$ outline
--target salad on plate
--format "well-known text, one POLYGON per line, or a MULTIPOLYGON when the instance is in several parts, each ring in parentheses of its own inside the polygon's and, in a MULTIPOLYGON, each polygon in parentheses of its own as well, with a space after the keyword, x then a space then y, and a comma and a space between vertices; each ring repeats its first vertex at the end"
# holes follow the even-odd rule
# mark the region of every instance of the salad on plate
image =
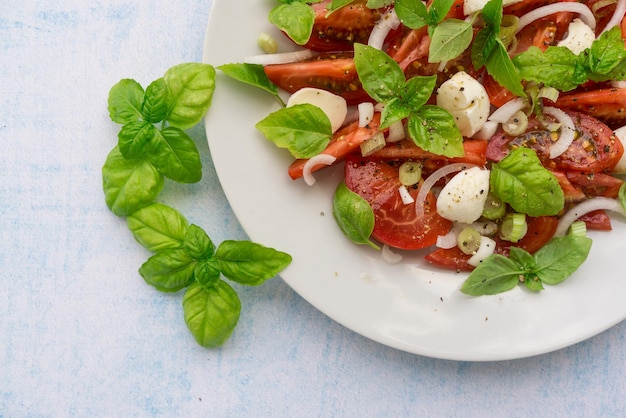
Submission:
POLYGON ((521 284, 534 291, 563 282, 585 261, 592 245, 586 230, 608 231, 625 216, 626 188, 621 176, 626 173, 626 47, 626 0, 604 1, 464 0, 326 0, 281 2, 270 11, 269 18, 295 46, 295 51, 276 51, 276 40, 263 32, 258 40, 265 53, 217 68, 229 76, 272 93, 282 106, 255 124, 266 138, 293 155, 293 163, 284 169, 291 178, 313 186, 316 171, 343 162, 345 175, 333 194, 333 216, 348 239, 381 251, 386 262, 399 263, 405 251, 422 250, 428 263, 442 268, 470 272, 460 291, 470 295, 496 294, 521 284))

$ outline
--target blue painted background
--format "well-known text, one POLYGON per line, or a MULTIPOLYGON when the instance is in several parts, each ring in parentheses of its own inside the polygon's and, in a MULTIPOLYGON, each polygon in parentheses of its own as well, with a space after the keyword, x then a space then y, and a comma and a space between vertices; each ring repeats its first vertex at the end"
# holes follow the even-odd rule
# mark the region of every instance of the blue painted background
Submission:
MULTIPOLYGON (((164 295, 146 285, 136 271, 149 254, 134 242, 124 223, 104 207, 100 171, 108 151, 115 145, 118 127, 109 121, 105 105, 109 88, 122 78, 134 78, 145 86, 175 63, 200 60, 211 0, 87 1, 2 0, 0 10, 0 417, 279 416, 283 417, 496 416, 621 416, 626 410, 626 361, 625 322, 583 343, 547 355, 497 363, 469 363, 435 360, 396 351, 365 339, 340 326, 312 308, 278 278, 259 288, 237 288, 243 304, 241 321, 232 338, 222 349, 206 350, 196 345, 183 323, 180 294, 164 295)), ((162 197, 207 231, 215 242, 246 237, 229 208, 215 175, 202 128, 192 129, 204 158, 204 180, 193 186, 167 185, 162 197)))

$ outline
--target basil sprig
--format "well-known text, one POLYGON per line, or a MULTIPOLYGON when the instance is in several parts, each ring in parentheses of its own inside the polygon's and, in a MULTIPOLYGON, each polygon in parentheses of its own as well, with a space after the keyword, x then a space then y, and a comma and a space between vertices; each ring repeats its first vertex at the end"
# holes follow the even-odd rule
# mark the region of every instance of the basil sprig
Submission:
POLYGON ((362 244, 367 245, 377 250, 381 249, 369 239, 373 231, 375 222, 375 216, 371 207, 368 202, 356 193, 350 190, 344 182, 340 182, 335 192, 333 199, 333 215, 338 225, 346 237, 356 244, 362 244))
MULTIPOLYGON (((188 222, 177 210, 154 201, 163 189, 165 177, 188 184, 200 180, 202 173, 199 153, 194 142, 183 130, 198 124, 210 106, 214 88, 215 72, 211 65, 191 63, 171 67, 163 77, 156 80, 144 91, 140 84, 130 79, 121 80, 110 90, 108 104, 109 113, 112 120, 123 125, 118 136, 118 143, 109 154, 102 169, 103 186, 106 204, 114 214, 126 218, 128 227, 137 241, 154 254, 140 267, 139 272, 147 283, 164 292, 176 292, 185 289, 183 304, 185 322, 197 342, 204 347, 215 347, 224 343, 232 333, 240 316, 241 304, 236 292, 222 277, 241 285, 256 286, 275 276, 292 261, 288 254, 248 241, 223 241, 217 248, 203 229, 188 222)), ((244 78, 255 72, 244 70, 244 78)))
POLYGON ((398 63, 382 51, 372 47, 356 43, 354 47, 354 62, 357 73, 364 89, 375 101, 386 104, 381 116, 381 129, 407 117, 407 127, 410 138, 420 147, 431 152, 449 157, 458 157, 464 155, 463 138, 451 114, 441 107, 426 104, 433 92, 436 84, 436 76, 416 76, 406 80, 403 72, 398 63))
POLYGON ((498 254, 493 254, 487 258, 473 270, 461 287, 461 292, 474 296, 498 294, 512 289, 517 285, 521 283, 531 290, 537 291, 544 289, 542 283, 553 285, 560 283, 572 275, 586 259, 591 248, 592 240, 588 237, 569 234, 565 236, 553 238, 543 247, 533 255, 518 247, 511 247, 509 257, 498 254))
POLYGON ((248 241, 223 241, 217 248, 203 229, 187 221, 177 210, 159 203, 154 203, 135 212, 127 218, 127 224, 135 239, 146 248, 155 252, 138 270, 147 283, 164 292, 176 292, 186 288, 183 303, 185 321, 191 333, 199 344, 206 347, 220 346, 231 334, 238 321, 241 307, 237 294, 228 283, 221 279, 222 276, 241 285, 256 286, 275 276, 292 261, 288 254, 248 241))

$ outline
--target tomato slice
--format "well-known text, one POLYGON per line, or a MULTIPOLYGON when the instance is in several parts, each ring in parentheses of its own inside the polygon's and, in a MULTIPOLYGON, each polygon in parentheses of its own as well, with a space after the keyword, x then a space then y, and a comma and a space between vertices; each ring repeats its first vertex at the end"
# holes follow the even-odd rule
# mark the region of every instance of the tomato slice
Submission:
POLYGON ((333 0, 326 0, 311 5, 315 13, 315 18, 311 35, 304 47, 311 50, 321 52, 332 52, 352 50, 354 42, 367 43, 371 31, 381 15, 378 10, 367 8, 365 0, 358 0, 333 12, 329 16, 327 7, 333 0))
POLYGON ((554 105, 565 110, 571 110, 585 113, 602 121, 610 127, 614 129, 618 128, 626 124, 626 88, 600 88, 589 91, 576 91, 560 95, 554 105))
POLYGON ((425 260, 430 263, 439 267, 460 271, 471 271, 475 268, 468 263, 471 256, 464 253, 457 247, 446 249, 438 248, 425 256, 425 260))
POLYGON ((584 194, 588 197, 602 196, 612 198, 617 198, 619 191, 623 183, 621 179, 602 173, 592 173, 568 172, 566 175, 569 181, 575 185, 579 186, 584 194))
MULTIPOLYGON (((439 216, 436 210, 436 199, 430 192, 424 206, 424 216, 418 217, 415 210, 415 204, 404 204, 398 190, 401 184, 399 178, 399 167, 402 161, 355 157, 350 157, 346 159, 345 172, 345 181, 348 188, 363 197, 372 207, 375 217, 375 224, 372 237, 382 243, 398 249, 415 250, 434 245, 438 236, 447 233, 451 227, 451 222, 439 216)), ((419 189, 415 187, 410 187, 409 191, 414 199, 419 189)))
POLYGON ((586 224, 587 229, 593 230, 608 231, 612 230, 612 227, 610 218, 604 210, 598 210, 596 211, 590 212, 580 217, 579 220, 584 221, 586 224))
POLYGON ((325 53, 308 60, 292 63, 266 65, 264 70, 268 78, 279 87, 288 92, 292 93, 305 87, 312 87, 326 90, 341 96, 350 104, 355 104, 372 100, 362 87, 355 69, 352 53, 343 53, 339 54, 325 53))
POLYGON ((510 136, 503 132, 496 134, 489 143, 487 150, 487 159, 498 162, 514 148, 519 147, 525 147, 534 148, 545 167, 553 170, 576 171, 590 173, 610 172, 620 159, 624 151, 621 143, 615 136, 609 127, 593 117, 579 112, 567 111, 574 121, 578 134, 568 149, 561 155, 554 159, 549 159, 549 148, 553 141, 550 132, 544 129, 539 121, 534 117, 530 119, 526 133, 516 137, 510 136))
POLYGON ((450 158, 426 151, 416 145, 413 141, 405 139, 397 142, 388 144, 381 150, 372 155, 374 157, 388 159, 409 159, 422 161, 424 163, 433 162, 433 168, 437 168, 443 164, 462 162, 484 166, 486 163, 486 153, 488 142, 484 140, 479 140, 467 139, 463 142, 464 152, 465 152, 463 157, 450 158))

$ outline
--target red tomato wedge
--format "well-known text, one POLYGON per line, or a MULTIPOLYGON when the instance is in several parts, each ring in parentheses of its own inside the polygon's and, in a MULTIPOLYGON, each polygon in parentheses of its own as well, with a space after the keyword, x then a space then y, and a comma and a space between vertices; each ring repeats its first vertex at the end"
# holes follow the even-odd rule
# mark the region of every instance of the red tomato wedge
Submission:
POLYGON ((583 112, 602 121, 612 128, 616 129, 626 124, 626 88, 605 88, 589 91, 577 91, 560 95, 554 106, 567 110, 583 112))
POLYGON ((355 42, 367 44, 371 31, 381 16, 379 10, 367 8, 365 0, 357 0, 333 12, 329 16, 327 6, 331 4, 332 0, 326 0, 311 5, 316 14, 312 32, 308 42, 303 46, 308 49, 320 52, 334 52, 351 50, 355 42))
POLYGON ((537 152, 539 158, 546 167, 553 170, 576 171, 590 173, 610 172, 620 159, 624 151, 622 144, 615 136, 608 126, 596 119, 583 113, 568 111, 573 120, 577 130, 578 134, 568 149, 560 156, 551 160, 549 156, 549 147, 553 143, 553 139, 549 131, 542 127, 540 122, 534 117, 530 119, 526 133, 516 137, 510 136, 503 132, 496 134, 491 140, 487 149, 487 158, 492 161, 499 161, 514 148, 522 146, 532 148, 537 152))
POLYGON ((325 53, 305 61, 291 63, 267 65, 264 70, 268 78, 276 85, 289 93, 293 93, 305 87, 311 87, 326 90, 342 96, 350 104, 356 104, 366 101, 371 101, 369 95, 364 91, 358 78, 351 53, 325 53))
POLYGON ((450 158, 423 150, 410 140, 403 140, 386 145, 383 149, 373 154, 373 157, 388 159, 405 159, 418 160, 428 165, 429 162, 433 162, 433 169, 441 165, 458 162, 463 162, 483 166, 486 164, 486 153, 488 142, 484 140, 478 140, 466 139, 463 143, 465 153, 463 157, 450 158))
MULTIPOLYGON (((400 161, 355 157, 350 157, 346 159, 345 172, 345 181, 348 188, 362 197, 371 205, 375 216, 375 224, 372 237, 378 241, 391 247, 408 250, 414 250, 424 248, 435 244, 438 236, 447 233, 451 227, 451 222, 438 215, 434 196, 430 192, 426 200, 423 217, 418 217, 415 210, 415 204, 404 204, 398 191, 401 184, 398 175, 400 161)), ((409 187, 410 194, 415 198, 419 189, 415 187, 409 187)))

